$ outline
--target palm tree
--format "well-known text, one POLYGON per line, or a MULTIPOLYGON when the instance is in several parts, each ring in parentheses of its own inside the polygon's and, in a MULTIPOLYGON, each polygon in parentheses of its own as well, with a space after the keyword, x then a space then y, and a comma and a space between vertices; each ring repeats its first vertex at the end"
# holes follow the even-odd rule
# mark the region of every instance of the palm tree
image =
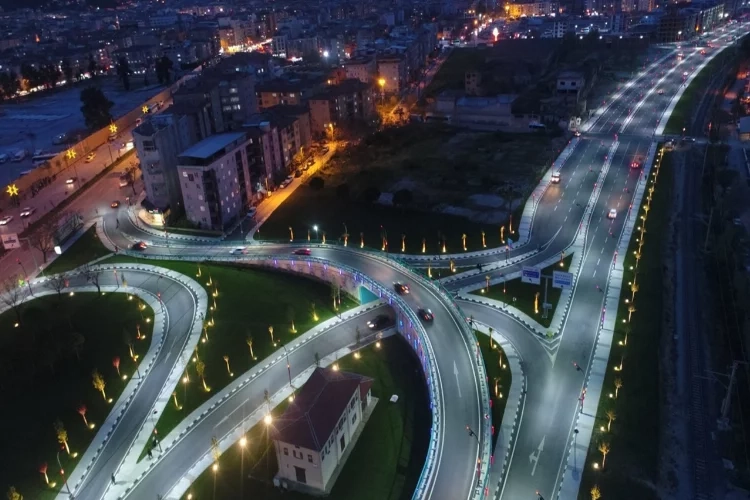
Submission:
POLYGON ((639 284, 638 286, 637 282, 633 281, 630 287, 631 293, 631 301, 633 301, 636 293, 639 289, 639 284))
POLYGON ((48 466, 46 462, 45 462, 40 465, 39 470, 40 474, 42 474, 44 478, 47 485, 49 485, 49 481, 47 472, 48 468, 48 466))
POLYGON ((616 388, 615 397, 616 399, 618 396, 618 394, 620 389, 623 385, 623 383, 621 379, 620 378, 616 378, 614 382, 615 388, 616 388))
POLYGON ((591 488, 590 492, 591 496, 591 500, 598 500, 601 498, 601 494, 598 486, 596 485, 595 485, 591 488))
POLYGON ((70 454, 70 451, 68 443, 68 434, 62 422, 58 419, 53 424, 58 442, 63 445, 67 453, 70 454))
POLYGON ((107 399, 105 391, 106 383, 97 370, 95 369, 92 373, 92 383, 95 389, 99 391, 102 395, 105 401, 107 401, 107 399))
POLYGON ((120 371, 120 358, 119 356, 115 356, 112 361, 112 365, 116 368, 116 370, 119 378, 121 376, 120 371))
POLYGON ((275 344, 274 332, 274 328, 273 326, 269 326, 268 329, 271 338, 272 344, 276 345, 275 344))
POLYGON ((294 308, 290 305, 288 305, 286 310, 287 318, 291 325, 291 330, 290 328, 291 333, 297 333, 294 322, 295 313, 294 308))
POLYGON ((85 404, 80 404, 77 410, 78 412, 81 416, 87 428, 89 425, 86 417, 87 409, 87 408, 85 404))
POLYGON ((209 389, 206 384, 204 376, 205 374, 205 364, 202 360, 197 360, 195 364, 196 371, 199 377, 201 378, 204 389, 208 393, 209 389))
POLYGON ((606 411, 606 415, 608 419, 608 423, 607 430, 609 432, 611 428, 611 425, 612 421, 616 420, 616 413, 611 409, 610 409, 606 411))
POLYGON ((635 305, 631 303, 628 308, 628 324, 631 320, 632 315, 636 310, 635 305))
POLYGON ((610 448, 609 443, 605 442, 601 442, 597 450, 601 452, 603 456, 602 461, 602 469, 604 469, 607 454, 610 452, 610 448))
POLYGON ((246 339, 246 344, 248 345, 250 353, 252 359, 254 360, 258 359, 254 356, 253 347, 253 337, 249 334, 246 339))
POLYGON ((229 356, 224 354, 223 359, 224 360, 226 365, 227 371, 230 377, 234 375, 233 374, 231 371, 229 361, 229 356))
POLYGON ((313 319, 313 321, 317 321, 316 322, 320 319, 319 318, 316 311, 316 306, 315 302, 311 302, 311 311, 313 319))
POLYGON ((8 500, 23 500, 23 495, 22 495, 18 492, 14 486, 10 486, 10 487, 6 495, 8 500))

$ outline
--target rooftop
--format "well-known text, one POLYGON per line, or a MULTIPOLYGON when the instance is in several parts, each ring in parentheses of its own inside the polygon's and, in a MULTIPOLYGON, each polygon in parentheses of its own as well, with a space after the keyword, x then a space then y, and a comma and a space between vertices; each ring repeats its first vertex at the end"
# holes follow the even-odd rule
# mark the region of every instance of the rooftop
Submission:
POLYGON ((178 155, 181 157, 187 157, 203 159, 208 158, 227 147, 235 141, 244 137, 246 135, 242 132, 232 132, 228 133, 224 133, 211 136, 197 143, 178 155))
POLYGON ((360 401, 364 400, 365 396, 372 385, 373 379, 354 373, 335 371, 330 368, 318 367, 274 426, 272 438, 289 444, 317 451, 321 450, 332 433, 356 389, 360 391, 360 401))

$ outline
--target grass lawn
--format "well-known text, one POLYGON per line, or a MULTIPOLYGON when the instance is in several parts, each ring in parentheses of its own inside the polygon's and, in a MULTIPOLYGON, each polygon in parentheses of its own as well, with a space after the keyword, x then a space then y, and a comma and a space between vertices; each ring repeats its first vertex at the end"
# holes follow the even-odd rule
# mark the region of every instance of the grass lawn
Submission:
POLYGON ((0 466, 0 488, 4 493, 13 485, 26 499, 54 499, 64 483, 59 471, 56 454, 60 450, 54 426, 58 419, 66 429, 71 455, 61 450, 58 458, 64 469, 72 472, 112 407, 93 386, 92 372, 97 369, 106 384, 105 395, 116 401, 128 381, 122 380, 113 364, 114 357, 120 357, 119 371, 123 375, 134 373, 135 363, 130 356, 128 342, 132 342, 134 352, 142 359, 150 344, 153 313, 149 307, 121 293, 109 293, 99 296, 95 293, 78 293, 73 296, 66 294, 41 297, 20 306, 21 321, 18 327, 13 326, 19 319, 12 309, 0 315, 0 390, 4 411, 0 412, 0 426, 6 429, 0 466), (56 487, 47 487, 40 471, 41 464, 47 464, 50 483, 55 482, 56 487), (93 429, 88 428, 78 411, 81 404, 87 408, 86 418, 93 429), (143 341, 136 340, 137 324, 145 337, 143 341))
POLYGON ((699 104, 708 85, 711 80, 732 55, 732 49, 725 49, 722 53, 718 55, 708 63, 692 81, 685 90, 679 101, 676 104, 670 116, 664 131, 665 134, 678 134, 682 133, 683 128, 689 128, 691 124, 692 116, 694 110, 699 104))
POLYGON ((659 345, 662 333, 662 257, 671 203, 672 178, 671 153, 665 153, 646 226, 648 232, 642 249, 637 278, 640 287, 635 299, 637 309, 630 324, 626 324, 628 313, 624 300, 631 297, 628 285, 636 274, 629 269, 636 266, 633 252, 638 249, 638 232, 634 233, 624 263, 626 271, 613 341, 596 420, 606 430, 597 432, 592 436, 578 498, 588 500, 590 490, 595 483, 599 486, 603 498, 618 500, 642 499, 647 500, 659 498, 652 486, 658 480, 659 420, 659 345), (598 449, 601 442, 609 443, 611 453, 607 455, 605 470, 594 470, 593 463, 601 463, 602 456, 598 449), (608 409, 617 413, 610 432, 606 432, 608 409), (623 384, 616 399, 608 396, 615 391, 615 382, 618 378, 623 384), (616 371, 622 361, 623 370, 616 371), (625 341, 629 325, 630 331, 625 341))
MULTIPOLYGON (((317 324, 334 316, 331 286, 314 280, 278 271, 230 265, 201 265, 191 262, 144 260, 145 263, 174 270, 197 280, 210 296, 218 285, 219 295, 215 299, 216 311, 208 311, 207 319, 215 324, 207 327, 208 341, 204 333, 198 347, 198 356, 205 365, 205 382, 210 391, 205 391, 196 370, 196 363, 190 363, 187 372, 190 382, 177 389, 177 397, 181 410, 171 403, 167 405, 156 425, 159 436, 165 436, 184 418, 233 380, 262 361, 281 345, 273 346, 268 326, 274 326, 273 336, 276 342, 287 343, 317 324), (229 356, 229 366, 234 377, 228 372, 224 356, 229 356), (247 339, 252 337, 253 360, 247 339), (312 312, 313 303, 318 320, 314 320, 312 312), (297 333, 291 333, 292 319, 297 333), (199 267, 202 276, 197 277, 199 267)), ((355 300, 343 294, 339 311, 344 311, 356 305, 355 300)), ((137 259, 121 256, 114 256, 106 262, 132 262, 137 259)), ((213 298, 208 306, 213 307, 213 298)), ((140 458, 146 454, 145 448, 140 458)))
POLYGON ((511 386, 512 376, 505 353, 494 341, 490 342, 490 336, 475 331, 485 365, 487 375, 489 382, 489 388, 490 392, 493 397, 492 416, 492 424, 495 429, 495 433, 492 438, 492 448, 494 452, 496 442, 502 422, 507 401, 507 397, 511 386))
POLYGON ((48 274, 54 274, 69 271, 95 259, 111 253, 100 241, 97 235, 95 226, 92 226, 61 255, 59 256, 46 267, 44 272, 48 274))
MULTIPOLYGON (((544 326, 549 327, 555 312, 562 290, 558 288, 554 288, 550 281, 548 291, 547 300, 552 306, 546 319, 542 317, 542 304, 544 300, 546 280, 542 280, 540 285, 536 285, 522 282, 520 277, 507 282, 490 286, 489 291, 483 288, 470 293, 477 295, 484 296, 506 303, 520 310, 544 326), (539 292, 539 313, 535 312, 534 308, 535 296, 539 292)), ((567 271, 572 261, 573 253, 563 259, 563 265, 556 264, 543 268, 542 275, 552 275, 552 271, 567 271)))
MULTIPOLYGON (((339 364, 341 370, 354 372, 374 378, 372 393, 379 401, 328 498, 335 500, 406 500, 411 498, 423 466, 429 442, 430 409, 426 387, 419 363, 408 344, 399 336, 392 336, 382 341, 379 349, 373 345, 360 349, 361 359, 350 356, 340 359, 339 364), (396 404, 387 401, 393 393, 400 396, 396 404)), ((309 500, 310 496, 294 492, 282 492, 274 488, 271 481, 277 469, 275 454, 264 427, 261 423, 247 433, 248 446, 244 453, 237 444, 221 456, 214 483, 214 473, 209 469, 197 478, 189 491, 194 498, 255 499, 274 500, 278 499, 309 500)), ((276 416, 284 412, 285 402, 274 410, 276 416)))
POLYGON ((547 166, 556 156, 562 145, 546 136, 461 131, 450 127, 427 124, 412 124, 401 127, 391 127, 376 133, 359 143, 337 151, 313 179, 323 180, 323 187, 314 188, 311 181, 298 188, 270 217, 255 235, 257 239, 289 241, 291 227, 297 242, 322 239, 324 231, 328 242, 342 241, 344 233, 349 232, 349 245, 360 245, 362 238, 366 247, 381 249, 383 236, 387 238, 389 252, 402 252, 402 238, 405 234, 405 252, 414 254, 422 252, 423 238, 426 253, 442 253, 444 241, 448 253, 462 252, 462 235, 466 234, 466 249, 482 250, 482 230, 487 248, 500 246, 500 227, 509 225, 509 212, 513 213, 513 225, 517 227, 525 198, 537 184, 547 166), (397 204, 386 203, 391 195, 397 200, 397 204))

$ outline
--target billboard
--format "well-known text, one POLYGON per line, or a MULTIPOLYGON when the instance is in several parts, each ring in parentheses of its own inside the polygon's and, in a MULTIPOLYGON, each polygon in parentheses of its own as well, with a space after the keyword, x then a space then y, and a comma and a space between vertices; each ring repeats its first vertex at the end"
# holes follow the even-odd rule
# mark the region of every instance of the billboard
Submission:
POLYGON ((8 233, 6 234, 2 234, 2 241, 3 247, 7 250, 21 248, 21 244, 18 238, 16 233, 8 233))
POLYGON ((539 285, 541 278, 541 271, 538 267, 523 266, 522 271, 522 282, 527 283, 535 284, 539 285))
POLYGON ((573 274, 568 272, 557 271, 553 271, 553 280, 552 284, 553 288, 568 289, 572 288, 573 282, 573 274))

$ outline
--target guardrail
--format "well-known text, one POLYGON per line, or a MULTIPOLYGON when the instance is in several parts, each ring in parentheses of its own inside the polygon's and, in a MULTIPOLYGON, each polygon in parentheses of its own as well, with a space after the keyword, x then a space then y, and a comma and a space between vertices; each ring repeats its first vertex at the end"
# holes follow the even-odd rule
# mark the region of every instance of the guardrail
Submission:
MULTIPOLYGON (((289 262, 291 267, 285 270, 294 271, 295 263, 306 263, 310 269, 313 264, 322 265, 325 271, 329 269, 338 270, 339 274, 347 273, 355 282, 361 284, 380 297, 386 297, 390 305, 396 305, 403 317, 398 319, 400 328, 405 326, 404 319, 408 321, 408 326, 416 336, 412 340, 412 333, 406 332, 406 336, 423 365, 430 397, 433 418, 430 443, 426 462, 414 493, 414 498, 423 498, 429 484, 435 480, 435 458, 441 453, 439 436, 442 429, 442 414, 443 396, 439 384, 433 383, 440 378, 432 346, 424 328, 414 312, 403 300, 388 289, 361 272, 349 266, 314 257, 292 255, 281 257, 253 254, 237 256, 214 256, 209 260, 217 262, 237 262, 254 263, 264 266, 279 268, 279 262, 289 262)), ((165 259, 164 255, 147 255, 124 249, 121 253, 136 258, 154 260, 165 259)), ((432 284, 431 288, 437 290, 457 316, 461 313, 446 292, 432 284)), ((198 262, 207 260, 205 256, 194 255, 167 256, 171 260, 193 261, 198 262)), ((487 482, 489 459, 489 451, 486 460, 482 460, 482 472, 483 484, 487 482)), ((486 395, 487 411, 489 408, 489 398, 487 385, 482 381, 482 395, 486 395)), ((480 379, 485 380, 484 366, 479 355, 480 379)), ((487 433, 481 438, 489 444, 489 421, 487 421, 487 433)), ((387 260, 388 263, 408 269, 396 262, 387 260)), ((234 388, 226 397, 235 392, 239 388, 234 388)), ((257 373, 246 380, 246 382, 255 377, 257 373)), ((458 323, 465 326, 465 320, 458 323)))

